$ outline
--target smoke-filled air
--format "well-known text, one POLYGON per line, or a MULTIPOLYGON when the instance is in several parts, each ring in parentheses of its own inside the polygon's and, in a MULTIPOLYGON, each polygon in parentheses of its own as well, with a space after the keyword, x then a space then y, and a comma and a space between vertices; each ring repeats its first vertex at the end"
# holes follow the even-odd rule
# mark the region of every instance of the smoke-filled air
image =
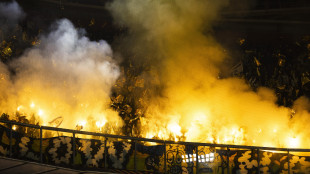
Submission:
POLYGON ((5 31, 6 32, 17 24, 18 20, 19 21, 26 16, 22 9, 15 0, 14 2, 6 3, 0 3, 0 18, 1 30, 5 31), (6 26, 6 28, 3 27, 6 26), (7 25, 2 25, 5 24, 7 25))
POLYGON ((11 115, 28 116, 30 120, 37 120, 42 125, 62 127, 96 131, 108 122, 114 125, 108 129, 111 134, 122 126, 122 122, 117 113, 109 108, 111 88, 120 74, 118 66, 116 62, 112 57, 113 55, 110 46, 104 41, 91 41, 83 35, 84 31, 76 29, 70 21, 64 19, 57 22, 54 26, 55 30, 45 36, 41 37, 39 46, 26 50, 22 56, 9 63, 9 65, 0 64, 0 98, 0 104, 1 112, 11 115), (10 72, 14 69, 14 75, 10 72))
MULTIPOLYGON (((136 123, 132 129, 139 129, 133 136, 179 141, 190 141, 223 144, 234 144, 299 148, 309 148, 309 129, 307 124, 310 120, 310 101, 305 97, 299 98, 291 109, 276 104, 277 98, 272 90, 263 87, 259 88, 254 92, 244 79, 233 77, 221 77, 223 62, 230 57, 212 35, 212 25, 219 15, 219 11, 228 4, 228 0, 121 0, 113 0, 106 6, 113 17, 114 22, 127 28, 126 33, 114 42, 115 50, 122 59, 122 67, 113 56, 112 48, 104 41, 90 41, 85 35, 85 31, 76 29, 70 21, 65 19, 60 20, 54 24, 50 33, 40 36, 39 43, 28 49, 19 57, 5 64, 0 62, 0 111, 14 117, 26 116, 30 120, 37 120, 42 125, 70 128, 80 130, 97 131, 114 134, 128 134, 123 129, 127 124, 136 123), (117 97, 117 88, 132 97, 136 107, 136 117, 132 119, 125 117, 115 107, 111 107, 111 100, 125 98, 117 97), (146 93, 137 90, 125 89, 123 85, 129 78, 126 69, 136 69, 136 79, 140 79, 137 85, 147 89, 146 93)), ((129 105, 127 109, 133 112, 129 105)), ((22 12, 16 16, 23 16, 22 12)))
POLYGON ((227 144, 238 144, 283 147, 309 147, 309 143, 307 123, 310 117, 309 110, 309 100, 304 97, 297 100, 294 108, 279 107, 276 103, 276 96, 272 90, 265 88, 259 88, 255 93, 243 79, 233 78, 220 78, 220 70, 224 60, 228 57, 221 46, 212 36, 211 25, 218 16, 218 11, 229 2, 225 0, 214 1, 210 0, 197 0, 193 1, 183 0, 173 0, 169 1, 163 0, 126 0, 115 0, 108 6, 118 24, 128 26, 128 35, 121 41, 122 46, 135 54, 133 62, 143 62, 150 65, 150 70, 142 73, 148 87, 154 91, 146 108, 145 116, 141 120, 141 133, 143 137, 154 138, 204 142, 227 144), (156 91, 155 86, 161 86, 160 92, 156 91))

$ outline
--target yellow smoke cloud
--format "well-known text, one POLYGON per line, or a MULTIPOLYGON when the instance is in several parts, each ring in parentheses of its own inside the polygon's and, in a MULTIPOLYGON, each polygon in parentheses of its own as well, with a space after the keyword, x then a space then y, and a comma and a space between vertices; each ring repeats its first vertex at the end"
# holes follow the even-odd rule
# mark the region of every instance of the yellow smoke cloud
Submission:
MULTIPOLYGON (((142 120, 142 133, 149 138, 153 136, 161 138, 177 137, 180 131, 185 137, 187 141, 196 141, 222 143, 285 147, 309 147, 305 140, 298 139, 304 132, 293 129, 291 118, 291 109, 275 105, 276 97, 271 89, 261 88, 257 92, 253 92, 243 79, 229 78, 222 79, 218 78, 221 64, 226 57, 222 47, 215 40, 212 36, 212 23, 218 16, 218 11, 229 2, 225 0, 214 1, 210 0, 196 0, 192 1, 182 0, 129 0, 125 1, 119 0, 114 0, 108 7, 112 13, 115 20, 120 24, 128 27, 128 34, 121 44, 126 48, 137 54, 137 61, 142 61, 152 64, 154 71, 143 77, 153 78, 159 77, 160 85, 164 87, 163 97, 152 96, 145 116, 142 120), (155 72, 156 76, 151 74, 155 72)), ((310 117, 309 113, 303 110, 304 118, 310 117)))

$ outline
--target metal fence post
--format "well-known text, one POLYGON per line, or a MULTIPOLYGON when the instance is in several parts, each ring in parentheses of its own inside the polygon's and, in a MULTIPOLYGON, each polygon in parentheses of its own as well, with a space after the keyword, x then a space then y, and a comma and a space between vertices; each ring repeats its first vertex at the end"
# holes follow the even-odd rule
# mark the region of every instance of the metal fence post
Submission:
POLYGON ((137 143, 135 139, 134 142, 134 169, 136 172, 137 168, 137 163, 136 165, 137 161, 136 163, 136 157, 137 143))
POLYGON ((9 138, 10 136, 9 141, 9 156, 12 157, 12 124, 10 124, 10 127, 9 138))
POLYGON ((75 145, 76 147, 75 140, 75 132, 71 133, 73 134, 72 143, 73 153, 72 157, 73 163, 72 163, 74 166, 75 162, 76 148, 75 145))
POLYGON ((258 164, 257 169, 257 173, 260 174, 260 156, 259 155, 260 151, 261 150, 257 149, 257 160, 258 164))
POLYGON ((290 159, 289 161, 290 155, 289 150, 287 150, 287 155, 288 169, 288 174, 290 174, 290 159))
POLYGON ((230 174, 230 170, 229 161, 229 152, 230 150, 228 146, 227 147, 227 174, 230 174))
POLYGON ((40 161, 42 164, 43 160, 43 154, 42 149, 43 151, 42 146, 42 128, 40 125, 40 161))
POLYGON ((198 146, 196 146, 196 174, 199 174, 199 160, 198 156, 199 156, 198 150, 198 146))
POLYGON ((167 162, 166 155, 166 143, 164 140, 164 173, 168 172, 167 171, 167 167, 166 160, 167 162))
POLYGON ((104 137, 105 138, 104 143, 104 168, 107 169, 107 151, 108 153, 107 148, 107 139, 108 138, 104 137))

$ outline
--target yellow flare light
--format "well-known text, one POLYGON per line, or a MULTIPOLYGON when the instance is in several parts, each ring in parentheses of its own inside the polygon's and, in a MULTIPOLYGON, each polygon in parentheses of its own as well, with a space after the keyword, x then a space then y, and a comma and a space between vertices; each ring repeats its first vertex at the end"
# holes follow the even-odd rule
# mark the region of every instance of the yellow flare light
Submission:
POLYGON ((105 125, 106 121, 97 121, 96 124, 97 127, 100 128, 101 128, 105 125))
POLYGON ((289 137, 288 139, 289 143, 289 147, 292 148, 298 148, 300 144, 300 139, 297 137, 289 137))
POLYGON ((23 108, 22 107, 21 105, 17 107, 17 111, 19 111, 23 108))
POLYGON ((36 105, 32 102, 30 105, 31 108, 34 108, 35 106, 36 105))
POLYGON ((85 127, 87 123, 87 121, 86 120, 82 120, 80 121, 79 121, 77 125, 85 127))
POLYGON ((38 115, 41 116, 43 116, 44 112, 43 110, 39 109, 38 111, 38 115))
POLYGON ((181 128, 177 123, 173 122, 173 123, 168 124, 168 129, 174 134, 180 136, 181 134, 181 128))

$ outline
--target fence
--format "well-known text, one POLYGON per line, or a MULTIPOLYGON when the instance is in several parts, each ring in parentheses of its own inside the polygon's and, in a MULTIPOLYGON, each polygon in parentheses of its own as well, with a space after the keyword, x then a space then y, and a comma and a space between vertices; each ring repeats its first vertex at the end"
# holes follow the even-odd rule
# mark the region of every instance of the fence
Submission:
POLYGON ((0 153, 11 157, 22 158, 50 164, 63 165, 75 168, 91 167, 96 170, 120 169, 137 171, 146 171, 164 173, 235 173, 245 171, 255 173, 262 173, 275 171, 275 173, 292 173, 301 172, 308 173, 310 169, 310 155, 304 155, 310 151, 310 149, 297 149, 266 147, 248 146, 217 144, 189 142, 179 142, 114 135, 60 128, 45 126, 41 126, 2 120, 0 122, 6 124, 8 128, 2 128, 2 143, 0 147, 0 153), (39 130, 39 138, 34 138, 24 137, 13 130, 14 125, 31 128, 39 130), (72 134, 72 137, 67 137, 61 136, 50 138, 43 138, 43 131, 54 131, 72 134), (78 138, 78 135, 86 135, 100 138, 102 140, 78 138), (8 144, 5 143, 5 136, 8 136, 8 144), (297 152, 302 155, 293 155, 297 152), (4 151, 8 146, 8 152, 4 151), (152 145, 145 144, 157 143, 152 145), (120 139, 127 141, 119 141, 120 139))

